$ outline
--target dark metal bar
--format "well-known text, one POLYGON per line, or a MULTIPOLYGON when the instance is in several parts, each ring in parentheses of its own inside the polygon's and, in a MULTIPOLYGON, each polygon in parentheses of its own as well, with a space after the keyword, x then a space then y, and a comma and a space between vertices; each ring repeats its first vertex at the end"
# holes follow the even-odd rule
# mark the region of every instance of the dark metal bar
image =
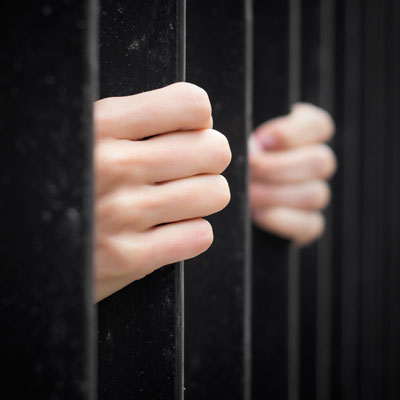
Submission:
MULTIPOLYGON (((325 211, 326 227, 323 237, 318 240, 317 247, 317 311, 316 372, 316 394, 318 400, 331 400, 331 381, 332 349, 331 331, 332 327, 332 260, 333 248, 332 244, 333 234, 333 227, 335 211, 335 203, 325 211)), ((334 35, 335 31, 335 0, 323 0, 320 6, 320 49, 319 56, 320 70, 319 93, 319 101, 317 104, 329 112, 335 118, 334 102, 335 88, 335 63, 334 35)))
POLYGON ((393 399, 398 397, 399 352, 398 295, 400 284, 398 272, 398 227, 399 223, 398 200, 400 171, 398 161, 400 150, 397 133, 399 86, 398 68, 399 52, 398 48, 399 34, 398 28, 399 8, 394 2, 353 1, 338 1, 337 36, 337 91, 336 106, 337 110, 339 171, 336 181, 336 200, 339 204, 335 208, 335 251, 333 257, 334 298, 332 335, 334 350, 332 354, 332 398, 349 399, 393 399))
MULTIPOLYGON (((300 376, 299 397, 303 399, 316 400, 316 377, 317 373, 316 362, 317 353, 316 349, 317 337, 317 282, 318 260, 318 246, 316 243, 305 248, 300 251, 300 341, 299 372, 300 376)), ((301 73, 300 83, 301 89, 299 95, 299 100, 319 105, 320 103, 321 65, 321 0, 311 0, 303 3, 301 10, 301 73)))
POLYGON ((363 172, 361 177, 363 202, 362 211, 363 215, 362 228, 362 288, 361 297, 362 301, 361 318, 361 398, 367 400, 381 398, 382 394, 382 322, 382 273, 385 269, 381 265, 382 249, 384 234, 382 222, 383 200, 381 196, 383 189, 383 172, 384 142, 383 120, 384 114, 383 104, 384 88, 382 84, 383 72, 383 45, 382 30, 383 4, 370 1, 364 3, 363 48, 363 91, 362 95, 363 113, 363 138, 362 149, 363 155, 362 164, 363 172))
POLYGON ((229 399, 250 399, 250 279, 249 224, 247 202, 247 136, 251 127, 251 1, 191 1, 188 6, 188 80, 201 86, 209 93, 213 109, 214 127, 228 136, 233 154, 232 162, 225 174, 230 184, 232 198, 229 206, 222 213, 210 218, 215 237, 213 247, 204 255, 187 262, 185 299, 186 305, 186 372, 185 395, 191 400, 208 398, 229 399))
MULTIPOLYGON (((305 399, 329 399, 331 395, 331 357, 332 345, 331 341, 332 301, 332 261, 333 217, 334 207, 330 206, 325 212, 326 222, 326 229, 322 238, 316 243, 306 248, 301 251, 301 340, 300 372, 301 376, 300 396, 305 399)), ((323 108, 334 115, 334 102, 335 52, 334 43, 335 13, 334 0, 315 0, 302 3, 301 42, 301 90, 300 97, 301 101, 310 102, 323 108)), ((334 197, 338 189, 334 188, 334 197)))
POLYGON ((93 399, 95 394, 94 369, 94 315, 92 285, 92 225, 93 221, 92 130, 92 103, 95 98, 97 25, 96 1, 77 2, 43 1, 3 4, 0 9, 5 18, 1 26, 0 70, 0 101, 2 112, 0 127, 3 144, 0 151, 1 223, 0 313, 2 324, 0 342, 2 394, 13 398, 58 399, 93 399))
POLYGON ((361 253, 361 229, 362 215, 360 206, 362 202, 361 189, 361 176, 362 106, 360 95, 362 91, 362 48, 361 44, 362 32, 362 2, 358 0, 337 1, 336 20, 336 97, 335 101, 336 147, 339 168, 334 180, 333 195, 333 202, 335 206, 334 233, 334 251, 332 255, 333 271, 333 309, 332 343, 334 350, 332 364, 332 398, 351 399, 360 399, 360 345, 361 327, 360 323, 361 289, 360 285, 362 268, 361 253))
MULTIPOLYGON (((176 400, 183 399, 183 263, 162 268, 143 279, 132 284, 99 304, 99 399, 143 399, 176 400)), ((151 0, 141 1, 116 0, 102 2, 101 16, 100 81, 101 97, 127 95, 164 86, 173 82, 185 79, 185 0, 151 0)))
POLYGON ((385 195, 388 200, 387 214, 385 220, 385 226, 389 226, 386 249, 388 257, 384 265, 388 265, 386 286, 390 304, 388 308, 389 312, 386 317, 391 322, 386 327, 388 335, 385 364, 387 368, 384 373, 386 379, 385 386, 389 392, 384 394, 387 399, 394 400, 400 398, 400 382, 398 378, 400 374, 400 289, 400 271, 399 267, 400 253, 399 239, 400 235, 400 184, 400 136, 396 133, 400 132, 400 115, 398 111, 400 107, 400 52, 398 46, 400 39, 400 2, 392 0, 389 4, 385 22, 386 30, 385 42, 386 66, 386 104, 388 117, 388 124, 385 128, 386 138, 389 144, 389 148, 387 152, 387 160, 389 164, 384 171, 390 171, 385 195))
MULTIPOLYGON (((300 376, 299 397, 303 399, 316 400, 316 345, 317 339, 316 330, 317 314, 317 263, 318 251, 316 243, 301 250, 300 255, 300 341, 299 372, 300 376)), ((301 73, 300 84, 301 88, 299 98, 303 101, 315 104, 320 104, 320 78, 321 74, 320 61, 321 40, 320 24, 321 0, 311 0, 303 3, 301 10, 301 73)))
MULTIPOLYGON (((254 227, 253 232, 253 305, 252 309, 253 321, 252 325, 253 357, 252 370, 254 398, 288 399, 290 390, 289 375, 289 282, 290 242, 279 239, 254 227)), ((290 40, 290 1, 270 2, 256 0, 254 5, 254 124, 256 125, 270 118, 287 113, 289 108, 290 80, 289 56, 290 40)))
MULTIPOLYGON (((300 298, 300 258, 299 249, 292 243, 289 250, 288 296, 288 380, 289 384, 288 391, 288 400, 297 400, 299 397, 300 335, 300 308, 299 304, 300 298)), ((301 59, 302 55, 301 50, 302 31, 301 27, 302 23, 302 0, 290 0, 289 3, 289 101, 290 106, 299 101, 301 94, 301 76, 302 68, 301 59)))
MULTIPOLYGON (((249 205, 247 203, 242 207, 246 207, 245 234, 245 247, 246 255, 244 269, 244 328, 244 377, 243 400, 252 400, 252 309, 252 265, 251 248, 252 244, 251 229, 251 219, 249 205)), ((245 136, 247 140, 253 129, 253 97, 254 73, 253 69, 254 59, 254 20, 253 9, 254 7, 253 0, 244 0, 245 14, 245 113, 245 136)), ((245 172, 247 174, 246 189, 248 189, 248 170, 246 167, 245 172)))
POLYGON ((370 1, 363 4, 363 20, 362 89, 363 121, 362 198, 363 223, 362 228, 362 278, 361 303, 360 368, 361 372, 360 399, 380 399, 395 398, 398 393, 398 384, 394 378, 399 375, 399 339, 392 335, 398 327, 398 315, 392 312, 398 309, 398 293, 400 286, 399 275, 392 272, 399 266, 398 249, 399 204, 398 206, 399 166, 398 160, 400 152, 398 136, 394 129, 398 129, 398 110, 393 107, 398 106, 399 86, 398 68, 399 50, 393 43, 399 40, 398 22, 399 8, 395 3, 370 1))

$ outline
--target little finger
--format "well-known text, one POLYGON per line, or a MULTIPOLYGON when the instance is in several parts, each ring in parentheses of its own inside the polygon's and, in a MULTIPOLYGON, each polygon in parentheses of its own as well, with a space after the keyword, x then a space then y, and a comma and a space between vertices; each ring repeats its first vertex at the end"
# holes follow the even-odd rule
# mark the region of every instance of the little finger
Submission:
POLYGON ((309 243, 321 236, 324 230, 325 222, 324 216, 320 212, 295 209, 287 207, 272 207, 268 208, 264 208, 256 209, 253 214, 253 219, 255 223, 263 229, 275 234, 281 237, 293 240, 300 245, 304 245, 309 243))

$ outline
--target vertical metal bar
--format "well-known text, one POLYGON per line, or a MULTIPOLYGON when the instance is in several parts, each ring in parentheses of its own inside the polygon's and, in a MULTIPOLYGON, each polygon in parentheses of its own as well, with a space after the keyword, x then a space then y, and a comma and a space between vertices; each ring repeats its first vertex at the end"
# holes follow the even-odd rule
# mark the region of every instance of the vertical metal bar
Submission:
POLYGON ((382 59, 381 16, 382 9, 381 4, 373 1, 366 1, 364 7, 363 44, 364 51, 363 56, 363 136, 362 151, 363 155, 362 164, 362 194, 363 200, 362 213, 363 217, 362 226, 362 290, 361 297, 362 301, 361 318, 361 399, 370 400, 380 398, 381 371, 380 364, 381 325, 380 320, 381 286, 380 259, 383 236, 381 221, 382 204, 381 200, 382 186, 381 178, 382 174, 383 139, 382 76, 382 59))
MULTIPOLYGON (((316 345, 317 337, 316 332, 317 312, 317 260, 318 254, 317 243, 300 250, 300 319, 299 382, 299 395, 300 399, 316 400, 316 345)), ((301 101, 309 102, 317 105, 320 104, 320 85, 321 67, 320 58, 321 44, 320 19, 321 0, 310 0, 303 3, 301 9, 301 46, 300 97, 301 101)))
MULTIPOLYGON (((326 229, 324 235, 319 241, 317 249, 317 324, 316 361, 316 394, 318 400, 331 400, 331 360, 332 344, 331 340, 332 302, 332 236, 333 228, 332 228, 335 203, 325 211, 326 223, 326 229)), ((335 17, 334 0, 325 0, 321 1, 320 12, 320 71, 319 94, 320 100, 319 105, 334 116, 334 72, 335 68, 334 59, 334 25, 335 17)))
POLYGON ((40 1, 2 5, 1 12, 8 17, 1 24, 0 71, 0 101, 2 112, 0 127, 3 144, 0 151, 1 222, 0 269, 0 313, 2 324, 0 339, 2 394, 16 398, 61 399, 94 399, 94 315, 92 285, 92 225, 93 221, 92 130, 92 103, 95 96, 96 66, 96 3, 90 0, 78 2, 40 1))
POLYGON ((400 199, 399 195, 400 191, 399 185, 394 182, 400 182, 400 141, 398 135, 394 133, 399 131, 399 112, 398 114, 400 88, 399 65, 399 49, 394 43, 400 40, 398 24, 400 15, 400 3, 393 1, 387 1, 385 7, 383 41, 385 63, 384 68, 383 84, 385 89, 384 104, 385 115, 383 132, 385 147, 384 172, 384 190, 383 195, 386 200, 383 221, 385 228, 385 240, 383 244, 383 263, 384 267, 383 286, 383 296, 384 300, 383 311, 383 357, 382 364, 383 388, 382 399, 397 399, 400 395, 398 377, 400 373, 400 359, 399 300, 400 276, 398 270, 400 255, 398 243, 400 235, 400 216, 399 209, 400 199))
MULTIPOLYGON (((301 397, 308 399, 329 399, 331 395, 331 330, 332 310, 331 306, 332 292, 332 270, 333 210, 335 202, 325 212, 327 224, 325 232, 322 238, 315 244, 302 250, 301 257, 301 340, 301 397)), ((301 42, 301 100, 315 104, 327 110, 334 116, 334 80, 335 72, 334 43, 335 9, 333 0, 315 0, 302 3, 301 42)), ((334 187, 334 199, 337 191, 334 187)))
POLYGON ((232 196, 230 204, 224 212, 210 218, 214 231, 214 244, 206 254, 188 262, 186 270, 186 374, 186 396, 192 400, 209 398, 250 400, 250 299, 250 254, 249 223, 247 201, 247 137, 251 124, 251 1, 207 0, 188 3, 188 80, 201 86, 208 91, 213 107, 214 128, 227 135, 233 154, 232 162, 225 174, 229 182, 232 196))
MULTIPOLYGON (((332 205, 325 213, 327 222, 324 236, 316 243, 302 250, 301 255, 301 345, 300 369, 301 377, 301 397, 308 399, 316 398, 325 399, 330 398, 330 357, 331 345, 330 334, 332 313, 331 312, 331 290, 332 284, 331 267, 332 217, 332 205)), ((302 10, 301 77, 301 100, 321 106, 333 115, 335 111, 333 107, 334 85, 334 53, 333 28, 335 21, 335 15, 332 1, 313 0, 303 3, 302 10)))
MULTIPOLYGON (((99 313, 99 399, 128 399, 126 398, 145 399, 176 400, 183 399, 183 262, 175 265, 165 267, 134 283, 101 302, 98 307, 99 313)), ((185 78, 185 0, 150 0, 140 1, 116 0, 102 2, 101 16, 100 81, 101 97, 128 95, 157 88, 185 78)))
POLYGON ((399 56, 398 45, 394 45, 398 31, 395 8, 392 2, 355 1, 339 2, 338 29, 342 27, 343 33, 339 36, 337 60, 344 60, 339 65, 337 106, 340 140, 338 150, 340 167, 337 179, 341 208, 335 208, 335 216, 342 228, 336 234, 338 246, 333 254, 335 284, 334 291, 334 323, 332 332, 335 351, 332 355, 333 377, 332 398, 351 399, 390 399, 398 397, 398 379, 394 378, 399 372, 398 299, 397 294, 399 286, 398 263, 398 195, 399 169, 398 156, 400 152, 398 136, 393 134, 398 126, 398 104, 399 82, 397 63, 399 56))
MULTIPOLYGON (((289 380, 289 285, 290 243, 254 228, 253 233, 253 304, 252 308, 253 322, 253 354, 252 373, 254 398, 287 399, 291 392, 289 380)), ((254 5, 254 121, 256 125, 268 119, 288 112, 290 90, 289 79, 295 72, 290 73, 289 61, 290 47, 290 1, 270 2, 255 0, 254 5)))
MULTIPOLYGON (((299 312, 300 290, 299 251, 294 244, 291 244, 289 260, 288 293, 288 317, 289 321, 288 326, 288 373, 289 387, 288 400, 297 400, 299 397, 299 359, 300 353, 299 348, 300 342, 299 338, 300 330, 299 324, 300 320, 299 312)), ((302 69, 301 60, 301 39, 302 29, 301 31, 302 17, 301 12, 302 4, 302 0, 290 0, 289 19, 289 102, 290 106, 301 99, 301 73, 302 69)))
POLYGON ((301 96, 301 75, 302 71, 301 64, 301 39, 302 32, 301 28, 302 20, 302 0, 289 0, 289 57, 289 104, 292 104, 300 100, 301 96))
POLYGON ((388 330, 388 351, 387 361, 388 369, 386 375, 388 379, 388 392, 387 399, 392 400, 400 398, 400 383, 398 377, 400 373, 400 318, 400 271, 399 267, 400 253, 399 239, 400 235, 400 186, 397 182, 400 182, 400 136, 396 133, 400 132, 400 115, 398 111, 400 107, 400 52, 398 46, 400 39, 400 2, 392 0, 386 16, 386 23, 388 27, 385 39, 387 59, 387 68, 390 72, 386 74, 386 82, 387 92, 386 105, 390 118, 390 123, 386 128, 386 137, 389 141, 388 158, 389 162, 390 180, 387 184, 387 190, 386 195, 389 201, 388 214, 386 220, 390 227, 388 237, 388 270, 387 279, 389 280, 388 289, 390 305, 388 318, 390 322, 387 326, 388 330))
POLYGON ((335 120, 337 129, 335 141, 339 167, 334 181, 333 198, 335 205, 334 235, 333 241, 335 250, 332 255, 333 271, 333 312, 332 343, 334 350, 332 357, 332 398, 349 399, 360 399, 360 350, 361 327, 360 323, 361 291, 361 275, 362 271, 361 248, 362 214, 360 206, 363 200, 361 193, 362 154, 361 150, 362 138, 362 51, 362 2, 358 0, 337 1, 336 33, 336 79, 335 120))
POLYGON ((399 373, 399 364, 393 363, 394 358, 399 356, 399 338, 394 339, 392 329, 398 329, 398 316, 392 310, 398 310, 398 298, 395 293, 399 291, 400 283, 398 274, 393 274, 393 268, 398 269, 398 236, 392 236, 395 231, 398 235, 399 216, 397 203, 393 202, 398 200, 399 168, 398 159, 400 152, 398 137, 394 130, 398 127, 398 110, 393 107, 398 106, 399 83, 398 70, 394 68, 398 65, 399 49, 391 44, 399 38, 397 27, 399 8, 390 2, 378 2, 368 1, 363 4, 364 11, 363 38, 363 89, 362 93, 363 107, 363 159, 362 194, 363 198, 362 265, 361 350, 360 354, 361 376, 361 399, 380 399, 395 398, 396 386, 392 380, 399 373))
MULTIPOLYGON (((250 209, 247 201, 244 205, 246 213, 245 222, 245 251, 246 251, 244 279, 244 373, 243 400, 252 400, 252 270, 251 247, 252 246, 250 209)), ((245 48, 245 136, 247 140, 253 129, 253 90, 254 80, 253 72, 254 42, 253 31, 254 29, 253 0, 244 0, 245 14, 245 37, 246 39, 245 48)), ((246 195, 248 188, 248 168, 244 169, 247 174, 245 183, 246 195)))

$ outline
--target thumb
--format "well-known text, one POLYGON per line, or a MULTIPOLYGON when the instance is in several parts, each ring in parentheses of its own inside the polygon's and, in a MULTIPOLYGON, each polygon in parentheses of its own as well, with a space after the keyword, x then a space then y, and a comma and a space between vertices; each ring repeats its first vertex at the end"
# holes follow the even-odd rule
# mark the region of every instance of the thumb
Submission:
POLYGON ((330 115, 324 110, 311 104, 303 103, 298 103, 293 106, 291 111, 288 115, 270 120, 261 125, 256 129, 255 134, 257 141, 263 149, 268 150, 291 148, 310 144, 327 142, 332 136, 334 131, 334 124, 330 115))

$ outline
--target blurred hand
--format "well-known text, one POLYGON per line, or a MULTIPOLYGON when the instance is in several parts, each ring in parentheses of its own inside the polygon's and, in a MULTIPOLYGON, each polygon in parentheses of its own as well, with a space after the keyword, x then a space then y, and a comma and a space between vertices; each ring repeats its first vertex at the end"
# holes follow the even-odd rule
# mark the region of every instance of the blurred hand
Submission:
POLYGON ((307 244, 318 238, 323 233, 325 223, 323 215, 320 210, 327 206, 330 199, 330 190, 327 180, 334 174, 336 167, 336 159, 332 150, 325 144, 332 136, 334 132, 334 122, 327 112, 310 104, 300 103, 295 105, 287 116, 281 117, 268 121, 257 128, 251 138, 249 146, 250 182, 249 192, 252 215, 254 223, 263 229, 282 237, 290 239, 301 245, 307 244))
POLYGON ((212 129, 211 107, 205 91, 191 84, 179 83, 161 89, 132 96, 104 99, 95 103, 95 116, 96 230, 95 261, 96 297, 98 301, 132 282, 145 276, 161 266, 193 257, 205 251, 213 242, 213 232, 209 223, 201 218, 221 210, 228 204, 230 197, 227 181, 220 174, 229 164, 231 157, 228 141, 222 134, 212 129))

